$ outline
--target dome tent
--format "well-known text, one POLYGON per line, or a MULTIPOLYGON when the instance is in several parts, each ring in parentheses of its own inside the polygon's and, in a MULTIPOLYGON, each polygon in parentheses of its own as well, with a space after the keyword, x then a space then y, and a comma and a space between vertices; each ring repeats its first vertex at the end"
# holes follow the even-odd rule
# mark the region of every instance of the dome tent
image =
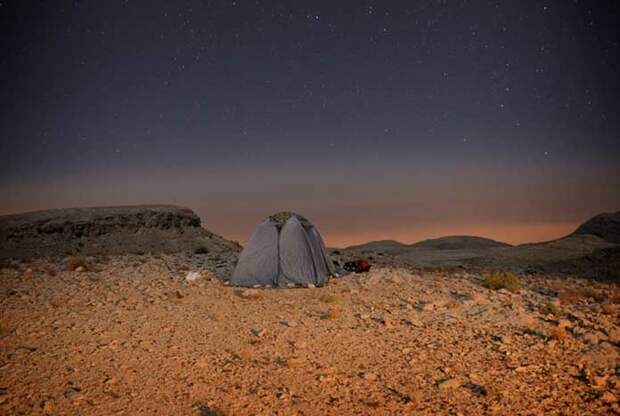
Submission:
POLYGON ((314 285, 318 286, 327 282, 329 277, 337 273, 318 231, 306 218, 291 212, 282 212, 267 218, 257 226, 240 256, 231 280, 231 284, 241 286, 252 287, 259 286, 284 288, 288 287, 314 285))

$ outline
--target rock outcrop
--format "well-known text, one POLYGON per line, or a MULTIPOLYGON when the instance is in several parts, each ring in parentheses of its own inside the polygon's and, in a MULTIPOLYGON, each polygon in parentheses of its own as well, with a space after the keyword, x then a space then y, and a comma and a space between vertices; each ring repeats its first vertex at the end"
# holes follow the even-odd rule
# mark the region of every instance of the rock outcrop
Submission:
POLYGON ((62 256, 72 254, 98 255, 199 252, 203 253, 216 252, 238 252, 240 248, 238 244, 227 240, 201 227, 200 218, 190 209, 175 206, 156 205, 152 206, 134 206, 58 209, 3 216, 0 217, 0 258, 12 257, 16 258, 62 256))

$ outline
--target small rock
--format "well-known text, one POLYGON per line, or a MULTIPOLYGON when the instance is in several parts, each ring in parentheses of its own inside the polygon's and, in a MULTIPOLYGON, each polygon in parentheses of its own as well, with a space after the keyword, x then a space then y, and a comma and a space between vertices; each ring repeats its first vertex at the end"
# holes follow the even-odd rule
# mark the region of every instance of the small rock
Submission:
POLYGON ((386 316, 382 318, 382 322, 383 324, 386 328, 390 328, 394 327, 394 325, 390 317, 386 316))
POLYGON ((454 378, 450 379, 443 380, 438 383, 438 387, 441 389, 450 389, 457 388, 461 386, 461 382, 457 379, 454 378))
POLYGON ((52 402, 50 401, 45 401, 42 408, 44 414, 52 414, 54 411, 54 406, 52 402))
POLYGON ((558 327, 563 329, 566 328, 570 328, 572 325, 572 323, 567 319, 560 319, 558 322, 558 327))
POLYGON ((304 341, 297 341, 293 343, 293 346, 297 349, 305 349, 307 347, 307 343, 304 341))
POLYGON ((86 269, 82 266, 78 266, 78 267, 74 269, 77 272, 84 272, 85 270, 86 269))
POLYGON ((608 391, 602 395, 601 400, 606 403, 613 403, 617 402, 617 397, 612 393, 608 391))
POLYGON ((305 361, 306 360, 302 357, 290 357, 292 358, 288 358, 286 361, 288 367, 293 367, 298 366, 304 363, 305 361))
POLYGON ((418 309, 422 310, 423 311, 431 311, 435 308, 434 307, 433 303, 424 303, 422 304, 418 304, 418 309))
POLYGON ((80 393, 81 389, 76 387, 68 387, 64 392, 64 396, 69 399, 76 400, 82 397, 80 393))
POLYGON ((340 309, 339 309, 335 307, 331 307, 326 311, 321 314, 321 318, 324 319, 335 319, 339 318, 341 314, 340 309))
POLYGON ((378 377, 375 373, 369 372, 365 372, 362 374, 362 378, 366 380, 373 381, 377 379, 378 377))
POLYGON ((620 308, 618 304, 611 303, 607 303, 602 305, 602 309, 605 314, 614 315, 620 312, 620 308))
POLYGON ((247 289, 235 292, 239 297, 246 299, 260 299, 261 296, 259 291, 255 289, 247 289))
POLYGON ((597 376, 593 377, 592 384, 595 388, 599 389, 603 389, 606 385, 609 377, 608 375, 604 376, 597 376))
POLYGON ((598 345, 600 341, 600 338, 597 333, 586 333, 583 338, 586 343, 593 345, 598 345))
POLYGON ((620 328, 614 328, 609 331, 609 341, 616 344, 620 344, 620 328))
POLYGON ((326 375, 319 375, 318 378, 319 382, 324 383, 330 383, 335 381, 335 377, 334 376, 326 375))
POLYGON ((263 337, 267 334, 267 330, 263 329, 252 329, 251 331, 254 336, 259 337, 263 337))
POLYGON ((470 300, 475 304, 480 305, 485 305, 489 303, 490 302, 487 296, 484 295, 480 293, 473 293, 471 296, 470 300))
POLYGON ((108 378, 103 382, 106 384, 115 384, 117 383, 117 379, 114 377, 110 377, 112 378, 108 378))
POLYGON ((192 271, 191 271, 186 274, 185 279, 186 282, 193 282, 199 279, 201 276, 200 272, 192 271))

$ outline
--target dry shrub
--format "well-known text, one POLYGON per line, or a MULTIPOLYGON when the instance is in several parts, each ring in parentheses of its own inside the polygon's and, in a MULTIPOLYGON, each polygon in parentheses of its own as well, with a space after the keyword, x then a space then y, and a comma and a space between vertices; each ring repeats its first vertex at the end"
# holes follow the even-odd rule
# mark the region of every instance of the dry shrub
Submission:
POLYGON ((513 272, 507 271, 497 271, 492 273, 485 276, 482 285, 490 289, 496 290, 505 289, 511 292, 516 292, 521 288, 520 283, 518 278, 513 272))
POLYGON ((51 267, 46 267, 45 270, 46 275, 53 277, 57 275, 57 271, 51 267))
POLYGON ((554 303, 550 302, 545 302, 545 303, 539 306, 539 312, 543 315, 552 315, 557 317, 558 316, 562 315, 562 312, 554 303))
POLYGON ((88 265, 85 257, 81 256, 70 256, 66 258, 64 263, 65 265, 66 270, 70 271, 74 271, 79 267, 83 267, 84 271, 88 270, 88 265))
POLYGON ((605 294, 592 288, 567 288, 560 291, 558 298, 562 303, 567 304, 573 304, 590 298, 598 302, 603 302, 606 298, 605 294))

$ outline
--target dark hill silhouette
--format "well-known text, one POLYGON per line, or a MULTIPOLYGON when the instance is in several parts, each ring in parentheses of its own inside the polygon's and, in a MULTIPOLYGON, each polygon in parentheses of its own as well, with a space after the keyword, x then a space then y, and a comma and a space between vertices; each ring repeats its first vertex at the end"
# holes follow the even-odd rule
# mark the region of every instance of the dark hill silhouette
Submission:
POLYGON ((579 226, 573 234, 582 235, 587 234, 599 237, 606 241, 613 243, 620 244, 620 211, 613 213, 602 213, 591 218, 579 226))
POLYGON ((428 239, 411 245, 412 248, 418 248, 444 250, 464 250, 481 249, 501 247, 511 247, 511 245, 503 242, 499 242, 491 239, 473 236, 448 236, 434 239, 428 239))

